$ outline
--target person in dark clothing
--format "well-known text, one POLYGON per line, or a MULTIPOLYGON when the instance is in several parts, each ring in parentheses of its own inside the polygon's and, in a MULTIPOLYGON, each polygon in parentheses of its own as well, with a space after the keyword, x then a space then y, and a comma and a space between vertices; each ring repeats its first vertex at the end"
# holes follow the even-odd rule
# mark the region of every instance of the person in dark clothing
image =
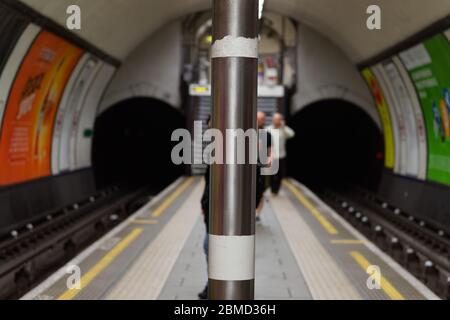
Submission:
MULTIPOLYGON (((208 264, 208 246, 209 224, 209 217, 210 213, 209 206, 209 196, 210 186, 209 179, 210 171, 210 167, 208 164, 206 171, 204 175, 205 182, 205 186, 203 194, 201 200, 201 207, 203 215, 205 225, 206 233, 203 242, 203 248, 206 258, 208 264)), ((208 291, 208 285, 207 283, 202 292, 199 293, 198 296, 201 299, 207 299, 208 291)))
MULTIPOLYGON (((206 258, 208 264, 208 245, 209 225, 210 207, 209 209, 210 179, 210 165, 208 165, 205 172, 204 177, 205 185, 203 193, 200 201, 201 203, 201 207, 205 225, 206 232, 203 243, 203 247, 206 258)), ((199 299, 207 299, 208 293, 208 283, 205 287, 198 295, 199 299)), ((211 117, 209 117, 207 121, 208 128, 212 127, 211 126, 211 117)))
MULTIPOLYGON (((210 188, 209 184, 210 166, 208 165, 206 169, 206 171, 204 175, 205 185, 204 191, 201 200, 201 206, 204 218, 204 221, 206 229, 206 232, 208 235, 209 231, 209 192, 210 188)), ((206 248, 205 250, 205 254, 207 254, 206 248)))

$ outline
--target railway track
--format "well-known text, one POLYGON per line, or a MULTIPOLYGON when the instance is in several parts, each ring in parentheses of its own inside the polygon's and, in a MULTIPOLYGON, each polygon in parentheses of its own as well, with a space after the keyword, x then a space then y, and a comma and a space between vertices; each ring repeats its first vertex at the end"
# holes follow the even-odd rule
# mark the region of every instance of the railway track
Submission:
POLYGON ((150 191, 146 188, 131 189, 113 186, 92 195, 82 201, 73 204, 50 212, 45 213, 35 219, 24 224, 15 226, 0 234, 0 299, 13 299, 18 298, 51 273, 68 261, 88 245, 100 237, 141 206, 149 199, 150 191))
POLYGON ((369 191, 359 188, 352 188, 345 192, 328 189, 316 190, 326 202, 377 245, 424 283, 439 296, 444 299, 450 299, 450 230, 429 221, 423 220, 388 203, 369 191))

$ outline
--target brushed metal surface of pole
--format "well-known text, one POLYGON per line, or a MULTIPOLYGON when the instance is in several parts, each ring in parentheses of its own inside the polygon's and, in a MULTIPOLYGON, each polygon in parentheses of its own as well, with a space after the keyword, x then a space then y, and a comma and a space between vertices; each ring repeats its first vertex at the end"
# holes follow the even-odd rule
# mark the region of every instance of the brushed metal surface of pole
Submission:
MULTIPOLYGON (((210 234, 222 236, 242 236, 254 235, 255 231, 256 183, 256 164, 250 164, 247 156, 245 164, 212 164, 211 169, 210 183, 211 187, 210 202, 210 234)), ((224 140, 226 146, 226 129, 256 129, 257 93, 257 71, 258 59, 245 57, 218 57, 212 59, 212 99, 213 105, 212 126, 222 132, 224 140)), ((226 36, 241 37, 255 39, 258 35, 258 0, 213 0, 213 42, 222 39, 226 36)), ((244 280, 224 280, 210 279, 208 293, 210 299, 254 299, 254 279, 244 280)), ((226 159, 226 150, 224 150, 224 159, 226 159)), ((251 258, 254 264, 254 252, 251 258)))

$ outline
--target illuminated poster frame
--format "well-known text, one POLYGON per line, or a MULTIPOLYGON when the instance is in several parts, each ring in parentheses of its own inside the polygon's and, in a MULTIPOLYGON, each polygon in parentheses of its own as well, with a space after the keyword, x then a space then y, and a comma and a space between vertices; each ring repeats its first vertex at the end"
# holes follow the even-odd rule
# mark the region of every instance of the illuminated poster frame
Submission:
POLYGON ((394 167, 395 156, 394 145, 394 139, 391 119, 390 116, 388 106, 380 85, 373 72, 369 68, 365 68, 362 72, 362 74, 368 85, 371 91, 374 98, 377 109, 380 116, 381 123, 383 128, 384 141, 385 147, 385 167, 389 169, 393 169, 394 167))
POLYGON ((387 104, 387 108, 390 116, 394 143, 394 165, 393 169, 394 173, 404 175, 404 171, 406 158, 406 141, 403 118, 398 110, 398 105, 396 101, 396 97, 392 94, 392 87, 384 72, 383 66, 379 64, 371 68, 372 71, 377 80, 382 91, 387 104))
POLYGON ((92 136, 94 128, 94 125, 101 99, 105 90, 116 70, 115 67, 106 63, 102 63, 101 69, 100 69, 90 87, 85 99, 85 102, 83 108, 80 113, 80 117, 77 129, 75 149, 73 154, 74 160, 74 165, 73 170, 85 168, 91 166, 92 136))
POLYGON ((420 155, 419 140, 417 124, 415 116, 415 112, 410 94, 407 89, 399 70, 393 59, 390 59, 382 63, 382 67, 384 70, 384 75, 385 79, 389 85, 388 87, 393 98, 394 108, 397 113, 398 124, 400 131, 402 163, 400 170, 401 174, 418 178, 419 174, 420 160, 420 155))
POLYGON ((53 139, 54 148, 52 154, 52 164, 54 173, 59 173, 70 170, 70 159, 71 155, 74 151, 70 144, 71 134, 72 129, 78 113, 77 111, 82 107, 87 90, 91 84, 94 72, 99 60, 86 52, 80 60, 72 77, 70 86, 67 86, 64 103, 60 106, 57 117, 53 139))
POLYGON ((408 72, 398 56, 394 56, 392 60, 396 67, 403 82, 404 88, 406 90, 406 94, 405 98, 408 97, 409 99, 410 107, 412 107, 412 110, 415 122, 415 133, 417 138, 418 148, 418 153, 419 159, 418 167, 417 178, 421 180, 425 180, 427 176, 427 161, 428 157, 427 138, 425 123, 420 102, 419 102, 415 88, 408 73, 408 72))
MULTIPOLYGON (((78 152, 76 149, 77 137, 77 133, 79 129, 83 111, 83 109, 85 113, 87 108, 92 108, 96 109, 98 105, 91 105, 88 101, 89 97, 92 93, 91 90, 94 85, 96 77, 101 68, 102 64, 100 60, 92 56, 91 56, 86 65, 86 72, 85 85, 81 93, 82 98, 79 103, 74 110, 71 124, 68 137, 69 151, 69 156, 68 160, 69 170, 75 170, 76 166, 76 153, 78 152)), ((100 95, 103 91, 99 93, 100 95)))

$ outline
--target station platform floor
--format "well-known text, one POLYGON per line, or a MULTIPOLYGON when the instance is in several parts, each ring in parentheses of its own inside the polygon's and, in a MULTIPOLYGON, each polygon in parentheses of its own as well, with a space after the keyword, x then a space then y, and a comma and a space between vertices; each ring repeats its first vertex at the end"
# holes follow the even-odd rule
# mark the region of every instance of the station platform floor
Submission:
MULTIPOLYGON (((278 197, 267 192, 260 223, 256 225, 256 252, 255 299, 297 299, 302 300, 317 299, 321 300, 338 299, 380 299, 407 300, 438 299, 430 290, 358 232, 308 189, 293 179, 286 179, 278 197), (380 286, 376 285, 371 274, 375 267, 379 272, 380 286)), ((179 299, 186 300, 197 299, 197 295, 204 287, 207 280, 206 261, 203 249, 205 230, 200 208, 200 199, 204 185, 202 177, 184 177, 177 180, 129 218, 85 250, 46 280, 25 295, 22 299, 52 300, 89 299, 179 299)))

